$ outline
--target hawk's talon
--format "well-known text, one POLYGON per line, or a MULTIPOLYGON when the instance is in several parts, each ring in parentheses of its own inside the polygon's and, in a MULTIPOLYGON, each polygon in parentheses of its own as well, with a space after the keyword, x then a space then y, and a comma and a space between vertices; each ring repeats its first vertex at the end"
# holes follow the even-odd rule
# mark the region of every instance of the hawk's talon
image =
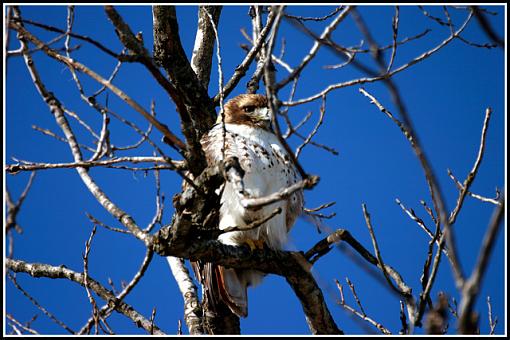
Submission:
POLYGON ((264 249, 265 243, 265 241, 261 239, 257 240, 247 239, 249 240, 245 240, 245 243, 249 246, 251 251, 257 250, 257 249, 261 250, 264 249))

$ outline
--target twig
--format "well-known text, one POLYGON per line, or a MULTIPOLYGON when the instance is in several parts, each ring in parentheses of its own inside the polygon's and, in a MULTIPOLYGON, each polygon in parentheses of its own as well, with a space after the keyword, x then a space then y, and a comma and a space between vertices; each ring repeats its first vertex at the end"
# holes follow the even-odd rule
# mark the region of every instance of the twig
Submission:
MULTIPOLYGON (((312 111, 309 111, 305 116, 299 123, 294 126, 292 126, 292 124, 290 120, 289 119, 287 112, 288 112, 288 107, 282 114, 288 126, 288 130, 283 136, 285 139, 289 138, 292 134, 296 133, 299 128, 301 127, 312 117, 313 113, 312 111)), ((305 140, 304 136, 302 139, 305 140)))
MULTIPOLYGON (((55 279, 67 279, 84 286, 84 274, 72 271, 64 266, 59 266, 57 267, 39 263, 28 263, 20 260, 8 259, 4 262, 7 268, 15 272, 23 272, 28 274, 33 277, 45 277, 55 279)), ((93 277, 88 277, 89 288, 93 290, 99 296, 106 301, 118 311, 132 320, 139 327, 141 327, 148 331, 150 330, 150 321, 136 311, 133 307, 122 301, 117 300, 114 294, 105 288, 92 278, 93 277)), ((154 324, 154 334, 163 335, 165 334, 154 324)))
MULTIPOLYGON (((10 50, 6 52, 6 58, 11 57, 18 56, 22 56, 24 52, 20 49, 16 49, 18 50, 10 50)), ((73 46, 57 48, 55 49, 58 51, 75 51, 81 48, 81 45, 77 45, 73 46)), ((56 37, 45 43, 45 45, 46 45, 50 46, 59 41, 64 37, 65 37, 65 34, 56 37)), ((41 51, 41 48, 34 48, 27 51, 30 55, 36 52, 41 51)))
MULTIPOLYGON (((264 71, 266 60, 274 60, 267 57, 267 43, 264 43, 264 46, 260 50, 255 56, 256 60, 256 67, 254 72, 252 76, 246 85, 248 93, 256 93, 259 88, 259 83, 264 71)), ((249 16, 251 17, 252 29, 252 41, 256 41, 258 40, 262 30, 262 16, 263 6, 250 6, 249 16)), ((270 14, 274 16, 274 11, 270 14)), ((274 28, 272 31, 275 32, 274 28)), ((271 56, 273 55, 271 52, 271 56)))
MULTIPOLYGON (((118 73, 122 65, 122 61, 118 61, 110 76, 107 81, 110 82, 112 82, 118 73)), ((105 91, 107 87, 103 85, 103 86, 96 91, 91 97, 95 98, 96 97, 100 94, 105 91)), ((123 49, 120 54, 120 55, 124 55, 126 53, 126 49, 123 49)))
MULTIPOLYGON (((138 61, 138 57, 126 55, 122 56, 117 54, 106 47, 102 44, 95 40, 89 37, 74 33, 69 31, 69 36, 78 39, 88 42, 95 46, 102 51, 111 56, 119 60, 127 62, 131 62, 138 61)), ((66 34, 66 31, 52 26, 40 23, 30 20, 26 19, 16 18, 15 21, 35 26, 53 32, 64 34, 66 34)))
POLYGON ((70 44, 71 38, 70 34, 72 30, 72 26, 74 22, 74 6, 70 4, 67 8, 67 13, 68 11, 67 18, 67 28, 65 36, 66 36, 65 45, 66 56, 71 57, 70 54, 70 44))
POLYGON ((5 223, 5 231, 9 231, 11 228, 15 228, 18 233, 22 233, 22 228, 17 224, 16 220, 17 214, 18 214, 25 199, 33 183, 36 174, 34 170, 30 176, 26 185, 23 191, 19 197, 16 203, 13 202, 8 191, 7 186, 5 191, 6 195, 7 210, 8 209, 5 223))
MULTIPOLYGON (((404 38, 396 43, 397 46, 401 46, 405 44, 414 40, 417 40, 423 37, 432 31, 431 29, 425 29, 424 31, 413 36, 404 38)), ((370 53, 373 51, 370 49, 363 49, 361 48, 362 44, 361 42, 360 46, 344 48, 345 52, 347 52, 353 55, 360 53, 370 53)), ((387 45, 378 47, 378 53, 385 51, 391 48, 393 48, 393 41, 392 43, 387 45)))
MULTIPOLYGON (((138 148, 143 142, 147 141, 150 145, 154 147, 158 153, 162 156, 164 156, 164 154, 154 142, 152 142, 149 136, 151 134, 153 126, 150 122, 149 125, 146 131, 144 132, 138 129, 138 127, 134 124, 130 125, 137 133, 141 134, 141 139, 137 142, 134 144, 122 147, 114 146, 112 144, 112 151, 115 150, 123 151, 138 148)), ((152 101, 151 106, 151 113, 154 117, 156 113, 154 107, 154 101, 152 101)), ((129 122, 130 123, 129 121, 125 120, 125 122, 129 122)))
POLYGON ((149 334, 153 335, 154 333, 154 321, 156 313, 156 307, 154 307, 151 314, 150 323, 150 327, 149 334))
POLYGON ((325 69, 327 69, 334 70, 342 68, 352 63, 353 62, 356 55, 355 53, 350 53, 346 61, 342 63, 333 65, 326 65, 322 67, 325 69))
POLYGON ((480 25, 483 30, 489 37, 492 41, 500 47, 503 48, 505 47, 505 43, 504 40, 499 37, 493 29, 490 24, 486 18, 484 14, 485 10, 478 6, 470 6, 471 11, 472 10, 475 17, 478 21, 480 25))
MULTIPOLYGON (((365 321, 377 328, 380 332, 387 335, 391 334, 391 332, 381 324, 377 322, 371 318, 367 316, 362 309, 362 313, 361 313, 345 303, 342 285, 335 278, 335 282, 340 293, 341 299, 337 303, 350 312, 354 315, 358 316, 360 319, 365 321)), ((348 279, 346 278, 358 304, 361 309, 361 305, 353 288, 354 288, 348 279)))
POLYGON ((485 147, 485 143, 488 126, 492 112, 491 108, 487 108, 484 121, 478 154, 474 164, 466 179, 462 185, 462 189, 459 194, 455 208, 452 211, 449 217, 449 224, 454 224, 459 212, 462 207, 465 197, 472 183, 475 178, 483 157, 485 147))
MULTIPOLYGON (((28 44, 28 40, 33 39, 33 43, 40 44, 40 42, 24 29, 21 25, 17 24, 14 28, 19 31, 18 38, 22 46, 24 53, 24 59, 35 86, 51 112, 67 139, 75 162, 83 162, 82 155, 74 134, 65 116, 62 106, 53 93, 49 92, 41 81, 39 74, 31 57, 26 52, 28 44)), ((111 214, 119 220, 134 235, 145 242, 149 242, 149 237, 137 226, 132 217, 114 204, 99 187, 90 176, 86 168, 82 167, 77 167, 76 169, 85 185, 103 207, 111 214)), ((73 68, 74 62, 68 58, 57 54, 49 48, 45 47, 45 52, 51 56, 66 63, 73 68)), ((17 10, 15 15, 19 18, 19 10, 17 10)), ((88 70, 86 67, 82 70, 88 70)), ((89 70, 92 74, 96 74, 89 70)))
POLYGON ((452 24, 448 22, 444 22, 442 19, 432 15, 423 8, 423 6, 419 5, 418 7, 422 12, 423 15, 428 18, 440 25, 442 26, 446 26, 450 27, 451 25, 452 24))
POLYGON ((89 131, 90 134, 97 139, 99 139, 99 137, 93 130, 89 125, 82 120, 80 118, 76 113, 64 107, 64 111, 65 113, 73 118, 88 131, 89 131))
MULTIPOLYGON (((489 198, 476 194, 473 193, 469 191, 468 190, 467 194, 476 199, 481 200, 479 201, 490 203, 496 205, 501 205, 501 202, 499 201, 500 195, 500 191, 496 187, 496 194, 495 198, 489 198)), ((448 170, 448 174, 450 178, 454 181, 458 189, 462 191, 463 190, 463 186, 461 182, 454 176, 453 172, 449 169, 448 170)))
POLYGON ((4 46, 4 55, 7 56, 3 60, 5 67, 4 72, 4 78, 6 74, 7 76, 7 59, 8 51, 10 43, 10 35, 9 24, 11 20, 12 16, 12 6, 5 6, 4 9, 5 13, 4 24, 4 34, 3 38, 4 46))
POLYGON ((434 235, 430 230, 425 224, 423 220, 421 218, 417 217, 413 209, 409 209, 404 206, 401 201, 398 198, 394 200, 396 201, 396 202, 405 213, 423 229, 430 238, 434 238, 434 235))
MULTIPOLYGON (((25 297, 29 299, 31 303, 35 305, 40 311, 54 322, 71 334, 75 334, 75 331, 70 328, 64 323, 55 317, 52 313, 47 310, 42 306, 30 295, 20 286, 16 279, 14 275, 13 276, 10 272, 6 272, 8 277, 14 285, 25 297)), ((11 259, 7 259, 7 261, 16 261, 11 259)))
MULTIPOLYGON (((276 16, 271 13, 268 17, 266 25, 261 31, 259 36, 252 48, 245 58, 238 67, 236 67, 234 74, 223 88, 223 94, 226 98, 237 85, 242 77, 246 74, 246 72, 257 54, 260 50, 265 40, 273 26, 276 16)), ((218 93, 213 99, 214 105, 218 105, 220 100, 220 96, 218 93)))
MULTIPOLYGON (((328 253, 332 249, 331 246, 340 242, 344 241, 366 260, 366 261, 382 270, 380 267, 380 262, 365 248, 345 229, 339 229, 324 239, 320 241, 304 254, 304 256, 312 265, 321 257, 328 253)), ((404 281, 398 272, 386 264, 385 265, 385 269, 395 282, 399 288, 396 292, 405 299, 410 321, 413 322, 416 310, 416 306, 414 298, 411 293, 411 289, 404 281)))
POLYGON ((108 126, 110 119, 105 111, 102 114, 103 120, 100 137, 97 143, 97 147, 95 152, 88 161, 95 161, 103 157, 105 155, 109 153, 111 157, 111 147, 109 141, 109 133, 108 126))
POLYGON ((96 225, 94 225, 91 233, 86 243, 85 248, 85 252, 83 255, 83 260, 84 276, 83 281, 87 296, 92 307, 92 317, 94 321, 95 327, 95 335, 99 334, 99 328, 100 318, 98 309, 95 300, 92 296, 90 292, 88 281, 88 257, 91 247, 91 243, 94 236, 96 232, 96 225))
POLYGON ((437 219, 434 214, 431 208, 429 207, 428 206, 424 200, 420 200, 420 204, 422 204, 422 205, 426 211, 429 215, 434 224, 438 225, 438 223, 437 219))
POLYGON ((145 229, 144 231, 146 232, 150 232, 156 224, 156 223, 161 224, 162 216, 163 216, 164 202, 164 194, 162 197, 160 190, 161 190, 160 185, 160 177, 159 170, 155 170, 154 173, 156 188, 156 213, 152 220, 149 224, 145 229))
MULTIPOLYGON (((289 72, 289 73, 293 72, 293 71, 292 67, 282 60, 284 52, 284 48, 285 42, 284 44, 285 39, 282 42, 282 51, 280 56, 278 57, 273 54, 271 56, 272 60, 281 66, 289 72)), ((253 45, 253 41, 246 32, 244 28, 241 28, 241 32, 244 37, 253 45)), ((249 48, 245 45, 241 45, 241 49, 242 48, 249 52, 249 48)))
POLYGON ((392 288, 394 290, 400 294, 400 290, 396 287, 395 286, 391 280, 388 273, 387 274, 386 268, 382 259, 377 242, 373 229, 371 222, 370 215, 367 210, 365 204, 362 204, 363 215, 364 215, 365 220, 372 242, 375 254, 382 272, 388 283, 392 288))
POLYGON ((487 296, 488 315, 489 325, 490 329, 489 333, 490 335, 494 335, 495 333, 495 328, 497 324, 498 320, 498 318, 497 317, 493 318, 492 312, 492 308, 490 298, 490 296, 487 296))
POLYGON ((359 78, 335 84, 330 85, 321 91, 309 97, 290 102, 283 102, 282 105, 287 106, 295 106, 307 103, 319 99, 324 95, 334 90, 355 85, 370 83, 390 78, 397 74, 414 65, 428 58, 432 55, 440 50, 454 40, 456 36, 462 33, 467 26, 472 17, 472 13, 470 13, 461 27, 457 30, 453 36, 451 35, 435 47, 425 52, 408 62, 402 65, 390 72, 386 74, 370 77, 359 78))
MULTIPOLYGON (((282 136, 280 126, 277 117, 277 113, 280 105, 276 96, 275 79, 275 70, 270 58, 266 58, 264 62, 264 78, 266 91, 266 95, 268 99, 268 104, 271 115, 271 121, 276 136, 299 173, 302 179, 306 180, 310 176, 306 173, 286 141, 282 136)), ((281 20, 283 9, 283 7, 274 6, 272 11, 277 11, 277 17, 273 28, 273 32, 266 52, 267 55, 271 55, 274 48, 274 45, 281 20)), ((318 180, 318 177, 313 180, 318 180)))
POLYGON ((457 319, 458 319, 458 308, 456 299, 453 296, 451 299, 451 304, 449 300, 448 303, 448 307, 451 314, 457 319), (453 303, 453 307, 452 305, 453 303))
POLYGON ((89 220, 93 223, 111 231, 127 234, 131 233, 128 230, 111 227, 95 218, 95 217, 88 213, 86 213, 87 216, 89 220))
POLYGON ((498 44, 493 44, 487 43, 481 44, 470 41, 461 36, 458 36, 457 38, 464 43, 468 45, 473 47, 490 49, 495 48, 499 46, 498 44))
POLYGON ((400 301, 400 319, 402 327, 400 331, 399 332, 400 335, 407 335, 409 332, 409 326, 407 322, 406 316, 404 310, 404 303, 401 299, 400 301))
POLYGON ((225 96, 223 86, 223 73, 222 68, 221 47, 219 37, 215 22, 212 16, 209 12, 207 8, 205 8, 205 12, 209 19, 210 24, 213 29, 214 34, 216 42, 216 52, 218 68, 218 75, 219 99, 220 111, 223 112, 224 108, 224 98, 225 96))
POLYGON ((398 32, 399 18, 399 6, 395 6, 395 15, 393 18, 392 28, 393 32, 393 40, 392 51, 389 63, 387 67, 386 72, 388 73, 390 72, 394 62, 396 54, 397 46, 398 46, 397 41, 398 32))
MULTIPOLYGON (((298 66, 294 68, 293 72, 286 77, 286 78, 275 85, 275 89, 278 90, 282 88, 297 76, 298 76, 310 61, 314 58, 322 44, 321 42, 316 40, 307 55, 303 58, 301 62, 298 66)), ((347 15, 354 6, 345 6, 336 18, 325 28, 323 32, 320 36, 320 41, 327 39, 330 35, 336 28, 347 16, 347 15)))
POLYGON ((505 198, 504 195, 501 199, 501 205, 497 206, 494 211, 490 222, 484 237, 480 251, 475 265, 471 275, 462 288, 462 299, 460 303, 459 322, 458 320, 460 334, 464 334, 473 329, 471 324, 472 318, 472 311, 475 301, 480 289, 481 282, 486 271, 489 258, 492 251, 497 233, 501 224, 501 221, 504 215, 505 205, 505 198))
MULTIPOLYGON (((39 335, 39 333, 33 329, 29 327, 22 324, 14 318, 11 314, 7 313, 5 313, 5 316, 12 322, 22 329, 34 335, 39 335)), ((18 334, 21 335, 23 334, 18 334)))
POLYGON ((182 151, 186 149, 185 144, 176 136, 170 131, 166 125, 158 121, 129 96, 121 90, 84 65, 70 58, 61 55, 54 50, 45 45, 38 39, 31 34, 18 24, 10 25, 24 36, 23 37, 29 40, 37 46, 42 48, 43 51, 49 56, 67 65, 71 69, 75 69, 86 74, 93 79, 105 86, 155 126, 172 144, 177 149, 182 151))
MULTIPOLYGON (((144 141, 146 141, 156 150, 158 154, 164 158, 170 159, 161 149, 149 136, 149 134, 152 130, 153 124, 149 122, 149 127, 145 132, 140 129, 137 125, 126 119, 121 115, 115 112, 108 108, 102 107, 98 104, 94 104, 95 109, 100 109, 100 112, 107 112, 121 122, 126 125, 132 128, 135 132, 141 136, 141 140, 137 142, 134 146, 135 146, 144 141)), ((155 106, 154 101, 151 104, 151 112, 152 116, 156 117, 156 112, 154 106, 155 106)), ((115 149, 119 150, 122 148, 117 148, 115 149)))
MULTIPOLYGON (((418 325, 423 315, 425 306, 424 304, 429 298, 429 294, 436 277, 442 252, 446 242, 448 246, 450 257, 450 262, 456 281, 457 287, 462 287, 464 279, 458 259, 452 232, 447 216, 443 198, 434 173, 416 135, 413 131, 409 117, 392 84, 389 84, 392 93, 396 98, 404 123, 398 120, 371 95, 362 88, 359 91, 366 96, 387 116, 398 126, 410 144, 418 159, 423 169, 429 190, 439 221, 444 227, 443 233, 439 239, 439 246, 432 266, 432 270, 424 289, 420 297, 419 307, 417 317, 413 324, 418 325)), ((438 223, 435 236, 429 244, 429 254, 431 254, 432 248, 432 244, 435 243, 440 231, 438 223)))
MULTIPOLYGON (((154 252, 150 248, 146 250, 146 254, 139 269, 135 275, 128 284, 124 286, 122 292, 119 293, 113 292, 117 303, 123 300, 132 290, 139 282, 145 273, 147 269, 153 258, 154 252)), ((110 315, 114 308, 110 303, 108 303, 99 309, 98 314, 102 319, 104 323, 106 319, 110 315)), ((82 335, 89 332, 88 331, 94 321, 94 318, 90 318, 84 326, 80 330, 78 334, 82 335)), ((151 328, 153 332, 154 326, 152 323, 151 328)))
MULTIPOLYGON (((407 215, 421 227, 432 240, 435 240, 435 244, 439 245, 439 240, 425 224, 423 220, 417 216, 416 215, 413 209, 409 209, 404 206, 401 201, 400 201, 397 197, 396 202, 407 215)), ((448 251, 447 247, 443 247, 443 252, 448 258, 448 251)), ((439 231, 439 236, 440 238, 441 234, 439 231)), ((429 208, 430 213, 433 213, 432 212, 429 208)))
POLYGON ((314 128, 306 138, 304 142, 297 148, 295 153, 295 157, 298 158, 302 150, 311 140, 315 135, 322 124, 324 116, 326 111, 325 106, 326 108, 326 96, 324 96, 322 102, 320 109, 320 114, 319 119, 315 127, 314 128))
POLYGON ((302 21, 314 21, 318 22, 319 21, 323 21, 328 19, 335 15, 337 13, 344 8, 343 4, 342 6, 339 6, 332 12, 331 13, 321 17, 309 17, 297 16, 286 13, 284 13, 285 17, 286 17, 302 21))
POLYGON ((282 210, 279 206, 278 208, 274 209, 269 215, 254 221, 243 227, 234 226, 225 228, 220 231, 221 233, 225 233, 235 231, 245 231, 252 230, 257 228, 271 219, 282 212, 282 210))
POLYGON ((284 188, 279 191, 264 197, 252 198, 242 198, 240 202, 243 207, 249 209, 254 209, 262 207, 282 200, 287 198, 299 190, 306 189, 311 189, 317 184, 319 180, 319 176, 309 176, 308 178, 300 181, 286 188, 284 188))
MULTIPOLYGON (((312 145, 316 147, 324 150, 336 156, 340 154, 339 153, 337 150, 326 145, 321 144, 313 141, 312 139, 310 142, 309 140, 309 145, 312 145)), ((294 134, 298 137, 303 140, 306 140, 306 138, 298 132, 294 130, 294 134)))
MULTIPOLYGON (((46 129, 39 127, 35 125, 32 125, 32 128, 37 131, 43 133, 44 135, 52 137, 56 139, 61 142, 68 143, 68 142, 66 139, 59 136, 53 132, 48 129, 46 129)), ((93 152, 96 151, 92 148, 88 146, 83 144, 79 144, 79 146, 89 151, 93 152)))
POLYGON ((177 335, 181 335, 183 334, 182 331, 182 323, 180 319, 179 318, 178 323, 177 335))
POLYGON ((132 157, 116 157, 105 160, 89 161, 79 161, 71 163, 35 163, 19 160, 17 164, 6 165, 5 170, 7 172, 13 174, 23 171, 45 170, 52 169, 75 168, 87 168, 99 166, 108 166, 120 163, 132 163, 136 164, 141 163, 154 163, 167 165, 171 168, 178 170, 185 170, 185 165, 183 161, 172 161, 168 164, 168 159, 161 157, 137 156, 132 157))
POLYGON ((348 278, 349 277, 346 277, 346 281, 351 291, 354 298, 360 309, 363 316, 366 316, 366 314, 362 306, 361 302, 358 297, 353 284, 348 278))
POLYGON ((319 211, 323 209, 325 209, 332 206, 336 204, 336 202, 334 201, 332 202, 330 202, 323 204, 316 208, 304 208, 304 210, 306 213, 310 213, 319 211))

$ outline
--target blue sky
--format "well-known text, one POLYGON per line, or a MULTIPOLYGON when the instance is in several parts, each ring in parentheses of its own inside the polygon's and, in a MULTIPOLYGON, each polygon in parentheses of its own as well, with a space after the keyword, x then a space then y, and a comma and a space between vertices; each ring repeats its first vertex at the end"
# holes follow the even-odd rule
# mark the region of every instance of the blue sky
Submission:
MULTIPOLYGON (((307 172, 322 177, 315 190, 305 192, 306 207, 312 208, 331 201, 337 202, 324 213, 336 213, 335 217, 323 222, 331 229, 345 228, 368 249, 373 250, 360 205, 367 204, 384 261, 397 269, 417 296, 420 290, 420 278, 429 237, 395 204, 396 197, 432 227, 432 223, 419 203, 422 199, 432 206, 422 170, 407 141, 396 126, 359 92, 359 86, 351 86, 328 93, 324 122, 314 140, 339 150, 338 157, 312 145, 304 149, 299 160, 307 172)), ((447 173, 448 168, 463 181, 476 159, 486 107, 493 109, 484 158, 471 191, 492 198, 496 188, 505 189, 506 143, 505 55, 504 50, 476 48, 456 40, 426 60, 400 73, 394 78, 443 191, 448 209, 453 209, 458 193, 447 173)), ((63 264, 76 271, 83 271, 82 255, 92 227, 85 212, 114 227, 119 227, 90 194, 74 169, 40 171, 18 217, 24 234, 14 234, 14 259, 58 265, 63 264)), ((5 82, 5 163, 13 163, 12 157, 38 162, 71 162, 72 156, 67 145, 33 130, 32 124, 62 134, 34 87, 21 57, 10 57, 5 82)), ((357 320, 335 303, 339 296, 333 280, 345 283, 346 276, 354 283, 366 313, 396 334, 400 330, 399 299, 346 253, 335 249, 316 263, 313 269, 336 323, 347 333, 358 334, 378 331, 357 320)), ((241 321, 243 334, 310 334, 299 302, 282 277, 268 275, 260 287, 249 290, 249 317, 241 321)), ((156 307, 155 323, 169 334, 176 334, 178 320, 182 318, 182 299, 164 258, 155 256, 146 274, 126 300, 148 318, 156 307)), ((144 246, 132 237, 99 228, 93 241, 89 262, 89 275, 107 286, 110 277, 118 289, 122 281, 128 282, 137 271, 144 256, 144 246)), ((150 223, 155 211, 154 175, 113 169, 92 169, 91 175, 116 204, 133 216, 140 226, 150 223)), ((76 284, 61 280, 36 279, 18 273, 17 280, 38 302, 75 330, 80 329, 92 311, 85 290, 76 284)), ((154 99, 158 118, 177 133, 179 129, 179 119, 172 102, 141 65, 124 64, 113 82, 148 110, 154 99)), ((482 334, 488 331, 486 296, 491 296, 493 314, 498 317, 497 334, 506 330, 505 297, 505 228, 501 227, 476 304, 482 334)), ((465 274, 470 275, 494 206, 468 197, 454 227, 460 260, 465 274)), ((399 39, 432 30, 421 39, 398 47, 395 68, 437 45, 448 36, 450 30, 425 17, 417 6, 400 6, 399 39)), ((69 71, 40 52, 35 52, 34 61, 46 85, 66 107, 76 112, 98 132, 101 126, 101 117, 81 101, 69 71)), ((251 30, 247 6, 224 6, 219 25, 223 70, 227 81, 246 53, 238 46, 246 42, 239 29, 251 30)), ((341 63, 335 54, 323 47, 302 75, 294 98, 305 98, 333 84, 363 76, 352 67, 326 71, 322 66, 341 63)), ((76 6, 74 32, 93 37, 117 52, 122 48, 102 8, 95 6, 76 6)), ((380 46, 391 43, 393 6, 361 6, 359 10, 380 46)), ((278 38, 285 37, 285 61, 292 66, 297 66, 313 44, 310 39, 283 20, 278 38)), ((152 18, 150 6, 118 6, 118 10, 134 32, 143 32, 145 46, 152 51, 152 18)), ((81 44, 72 57, 107 78, 117 62, 82 41, 72 40, 72 45, 81 44)), ((5 310, 24 323, 40 313, 8 280, 5 286, 5 310)), ((66 6, 22 6, 23 18, 46 23, 65 29, 66 6)), ((305 251, 326 236, 305 220, 300 218, 292 230, 288 248, 305 251)), ((189 57, 193 47, 196 25, 196 6, 177 6, 181 39, 189 57)), ((164 224, 169 223, 172 215, 171 197, 180 190, 180 178, 169 171, 160 174, 165 198, 164 224)), ((347 18, 333 34, 333 39, 345 46, 357 46, 363 39, 351 18, 347 18)), ((459 301, 448 262, 443 259, 432 294, 433 300, 441 290, 459 301)), ((310 133, 318 119, 320 100, 290 109, 289 116, 296 123, 310 111, 314 113, 302 132, 310 133)), ((118 146, 137 142, 138 136, 117 121, 111 121, 111 141, 118 146)), ((148 125, 139 115, 111 94, 108 107, 145 129, 148 125)), ((145 334, 122 315, 114 314, 109 320, 111 327, 120 334, 145 334)), ((386 88, 380 83, 370 83, 363 86, 392 112, 397 113, 386 88)), ((288 13, 307 16, 324 16, 332 11, 332 6, 288 6, 288 13)), ((29 177, 28 173, 6 176, 6 184, 15 200, 21 193, 29 177)), ((65 334, 64 330, 41 314, 32 325, 44 334, 65 334)), ((498 14, 488 16, 496 32, 503 38, 506 7, 493 5, 490 9, 498 14)), ((462 37, 477 43, 489 42, 487 37, 473 19, 462 37)), ((214 97, 218 88, 217 63, 214 59, 209 94, 214 97)), ((92 145, 92 137, 73 121, 79 142, 92 145)), ((458 28, 467 15, 466 11, 451 9, 452 20, 458 28)), ((81 76, 85 91, 91 94, 101 86, 85 76, 81 76)), ((28 28, 43 41, 50 41, 55 35, 34 27, 28 28)), ((152 155, 151 147, 146 145, 125 155, 152 155)), ((244 92, 253 66, 231 96, 244 92)), ((444 18, 442 7, 426 7, 432 15, 444 18)), ((311 22, 307 26, 319 34, 324 24, 311 22)), ((11 32, 10 50, 19 48, 15 33, 11 32)), ((344 283, 347 302, 355 308, 355 302, 344 283)), ((283 68, 277 67, 277 80, 287 75, 283 68)), ((287 100, 289 91, 288 87, 280 92, 280 99, 287 100)), ((290 146, 297 147, 301 140, 290 138, 290 146)), ((373 66, 369 56, 361 56, 361 61, 373 66)), ((159 142, 161 135, 153 131, 152 140, 159 142)), ((279 39, 274 51, 279 54, 282 43, 279 39)), ((176 153, 163 146, 170 156, 178 158, 176 153)), ((455 320, 450 318, 450 330, 455 329, 455 320)))

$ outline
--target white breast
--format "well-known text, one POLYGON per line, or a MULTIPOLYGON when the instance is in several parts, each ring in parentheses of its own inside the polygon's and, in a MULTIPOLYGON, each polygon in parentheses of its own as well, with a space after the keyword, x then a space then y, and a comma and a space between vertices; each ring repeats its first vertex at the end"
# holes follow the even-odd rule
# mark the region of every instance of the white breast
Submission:
MULTIPOLYGON (((225 158, 234 156, 238 158, 245 173, 244 180, 245 191, 252 197, 260 197, 269 195, 293 184, 301 179, 284 148, 274 134, 265 130, 245 125, 231 124, 225 124, 226 132, 225 149, 222 153, 223 143, 223 127, 219 124, 209 132, 205 152, 217 162, 225 158)), ((285 200, 271 204, 255 211, 244 209, 239 202, 239 195, 233 189, 231 185, 227 182, 222 195, 220 213, 220 229, 235 226, 242 228, 251 222, 267 216, 279 206, 283 211, 257 229, 248 231, 229 232, 221 235, 219 239, 226 244, 236 245, 242 243, 247 239, 264 239, 271 248, 281 249, 286 240, 288 231, 297 216, 289 216, 289 211, 294 215, 298 215, 302 207, 302 193, 300 192, 285 200)))

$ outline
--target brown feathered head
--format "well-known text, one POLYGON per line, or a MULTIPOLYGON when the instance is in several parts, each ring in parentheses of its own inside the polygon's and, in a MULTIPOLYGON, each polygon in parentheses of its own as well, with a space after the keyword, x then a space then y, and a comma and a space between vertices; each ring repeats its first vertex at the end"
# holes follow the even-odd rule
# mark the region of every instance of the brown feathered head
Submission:
MULTIPOLYGON (((268 107, 268 102, 265 96, 258 94, 242 94, 235 97, 226 103, 224 107, 224 115, 225 123, 238 124, 242 124, 259 127, 267 130, 271 130, 271 116, 268 107)), ((221 123, 222 121, 221 113, 217 119, 217 123, 221 123)))

